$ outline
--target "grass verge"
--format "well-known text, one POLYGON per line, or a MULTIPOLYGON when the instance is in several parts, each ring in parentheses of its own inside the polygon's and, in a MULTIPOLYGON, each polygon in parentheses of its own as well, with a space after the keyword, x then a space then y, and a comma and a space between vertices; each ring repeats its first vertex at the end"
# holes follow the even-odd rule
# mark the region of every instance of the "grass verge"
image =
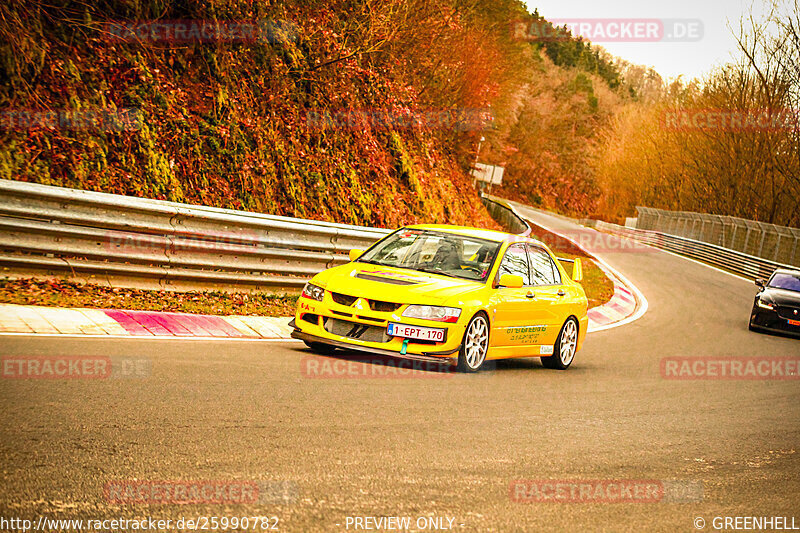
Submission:
POLYGON ((199 291, 181 292, 120 288, 58 280, 29 279, 0 279, 0 303, 70 307, 181 312, 197 314, 228 315, 291 316, 295 311, 297 296, 280 296, 256 293, 230 293, 218 291, 199 291))

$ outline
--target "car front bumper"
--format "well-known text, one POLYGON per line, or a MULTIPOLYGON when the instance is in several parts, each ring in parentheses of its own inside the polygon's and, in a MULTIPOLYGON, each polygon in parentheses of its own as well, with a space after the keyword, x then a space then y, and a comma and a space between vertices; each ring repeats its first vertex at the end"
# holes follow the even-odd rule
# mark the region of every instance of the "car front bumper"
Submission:
POLYGON ((291 334, 292 337, 303 341, 320 343, 339 348, 365 352, 395 357, 424 362, 453 365, 457 363, 457 356, 460 346, 450 353, 438 353, 436 355, 405 353, 362 345, 344 341, 315 336, 296 329, 291 334))
POLYGON ((292 337, 309 342, 324 344, 340 348, 380 354, 414 360, 447 364, 456 363, 468 319, 464 317, 456 323, 437 322, 403 317, 398 312, 381 312, 344 306, 334 302, 326 295, 325 302, 317 302, 301 296, 295 317, 290 324, 294 329, 292 337), (390 322, 422 327, 444 329, 446 338, 441 342, 414 340, 401 337, 388 335, 387 327, 390 322))
POLYGON ((786 334, 794 336, 800 336, 800 326, 796 326, 789 324, 788 319, 781 317, 776 311, 761 308, 754 306, 751 313, 750 323, 753 328, 771 332, 786 334))

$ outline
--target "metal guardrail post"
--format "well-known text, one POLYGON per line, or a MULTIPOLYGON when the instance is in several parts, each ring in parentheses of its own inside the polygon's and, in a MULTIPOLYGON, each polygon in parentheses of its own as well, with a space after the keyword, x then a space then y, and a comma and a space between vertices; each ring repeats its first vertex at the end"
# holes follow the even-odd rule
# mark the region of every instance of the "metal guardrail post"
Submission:
POLYGON ((724 245, 724 227, 718 215, 714 215, 712 221, 711 240, 708 242, 712 242, 713 244, 724 245))
POLYGON ((744 245, 742 250, 743 252, 747 252, 752 228, 748 226, 744 245))
POLYGON ((732 232, 730 245, 726 246, 727 247, 731 249, 737 249, 736 246, 736 237, 738 230, 739 225, 733 224, 733 230, 732 232))

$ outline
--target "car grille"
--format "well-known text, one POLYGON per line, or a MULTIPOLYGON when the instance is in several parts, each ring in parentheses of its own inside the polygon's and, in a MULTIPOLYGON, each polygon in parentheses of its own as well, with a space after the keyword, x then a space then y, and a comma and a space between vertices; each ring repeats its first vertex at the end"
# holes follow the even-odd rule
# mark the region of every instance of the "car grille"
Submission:
MULTIPOLYGON (((390 302, 374 300, 366 300, 368 303, 370 309, 379 312, 393 312, 400 308, 402 304, 390 302)), ((341 305, 348 306, 352 306, 358 299, 358 297, 334 292, 331 292, 331 296, 334 301, 335 302, 341 305)))
POLYGON ((340 293, 331 292, 332 299, 337 303, 341 305, 349 306, 353 305, 358 298, 354 296, 345 295, 340 293))
POLYGON ((388 342, 390 339, 385 328, 367 325, 334 318, 324 318, 324 329, 331 334, 338 335, 370 342, 388 342))
POLYGON ((402 304, 392 303, 394 302, 388 302, 373 300, 369 300, 369 304, 370 308, 374 311, 383 312, 393 312, 400 308, 402 304))
POLYGON ((800 320, 800 308, 796 307, 782 306, 776 306, 776 310, 779 316, 782 318, 794 320, 800 320), (797 314, 794 312, 797 311, 797 314))

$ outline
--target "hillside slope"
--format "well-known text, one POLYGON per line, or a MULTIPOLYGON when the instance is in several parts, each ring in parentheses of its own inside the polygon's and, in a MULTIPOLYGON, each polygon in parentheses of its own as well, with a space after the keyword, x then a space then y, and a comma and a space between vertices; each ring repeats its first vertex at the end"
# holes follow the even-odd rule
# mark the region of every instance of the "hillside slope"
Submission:
MULTIPOLYGON (((381 123, 380 115, 427 117, 412 88, 398 78, 385 60, 373 62, 367 55, 350 52, 340 37, 349 21, 331 5, 312 8, 300 2, 276 8, 265 2, 212 2, 203 7, 168 1, 136 3, 108 2, 91 5, 74 2, 56 2, 52 5, 11 2, 0 7, 3 19, 0 76, 5 79, 0 95, 3 112, 0 152, 0 177, 146 197, 334 221, 392 227, 407 222, 445 222, 494 227, 443 135, 453 136, 438 123, 381 123), (263 31, 259 39, 235 43, 216 39, 194 42, 127 38, 103 17, 105 13, 120 13, 122 29, 141 21, 241 21, 263 31), (44 111, 55 113, 47 124, 41 121, 44 111)), ((462 137, 480 134, 448 116, 445 125, 462 137)))
POLYGON ((601 193, 590 159, 598 136, 628 90, 613 60, 569 33, 557 40, 533 40, 520 29, 553 26, 518 0, 345 0, 321 1, 213 0, 199 4, 164 0, 78 2, 57 0, 48 3, 11 0, 0 5, 0 131, 0 177, 285 215, 389 227, 410 222, 440 222, 493 226, 471 185, 470 171, 476 161, 507 167, 504 196, 570 213, 593 212, 601 193))

